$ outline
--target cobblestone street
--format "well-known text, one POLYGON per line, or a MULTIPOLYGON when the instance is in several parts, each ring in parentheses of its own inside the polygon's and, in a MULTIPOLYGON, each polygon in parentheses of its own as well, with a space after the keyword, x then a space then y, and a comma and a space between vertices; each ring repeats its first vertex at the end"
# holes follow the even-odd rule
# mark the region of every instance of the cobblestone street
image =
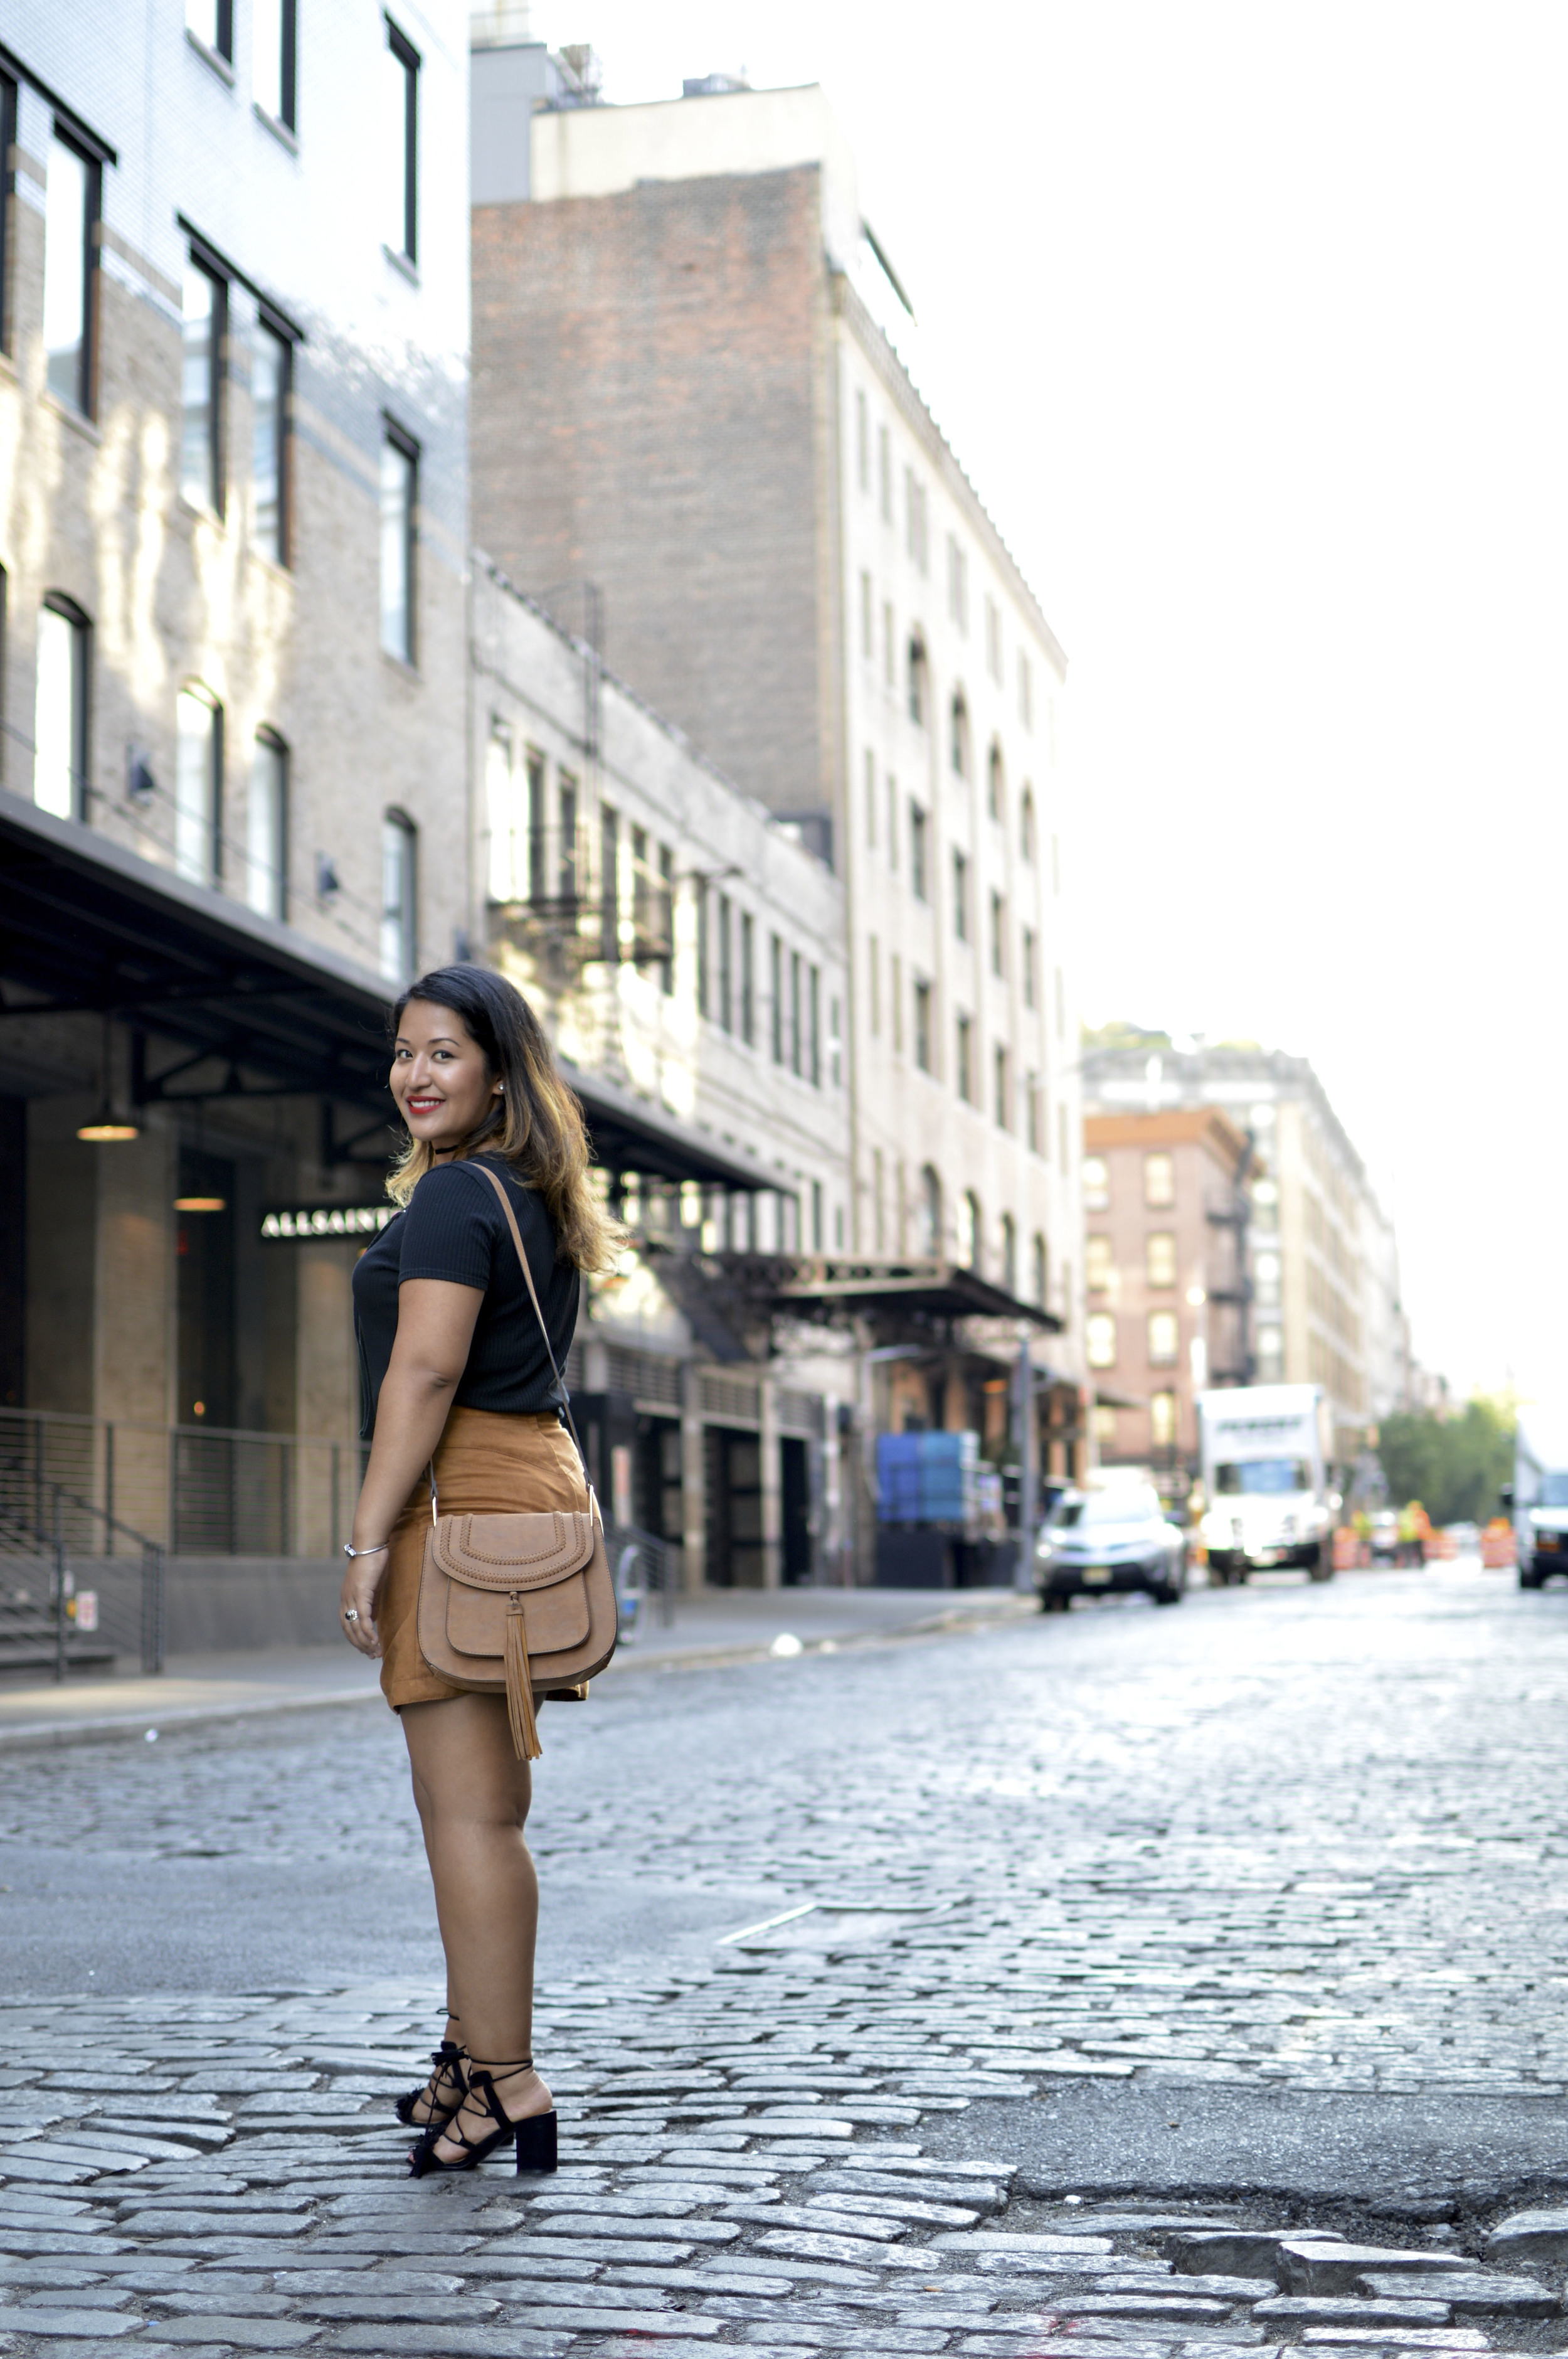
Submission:
POLYGON ((1193 1595, 1176 1614, 1113 1605, 969 1635, 839 1647, 760 1664, 611 1677, 585 1711, 546 1714, 534 1832, 546 1899, 537 2050, 562 2112, 562 2172, 519 2181, 499 2158, 474 2180, 410 2184, 388 2098, 417 2077, 438 2019, 438 1954, 397 1730, 374 1704, 7 1756, 0 1776, 6 1988, 0 2093, 0 2346, 19 2353, 189 2349, 614 2354, 656 2337, 671 2359, 712 2343, 795 2352, 1195 2354, 1238 2346, 1403 2353, 1568 2347, 1568 2105, 1561 1791, 1568 1755, 1568 1599, 1466 1568, 1193 1595))

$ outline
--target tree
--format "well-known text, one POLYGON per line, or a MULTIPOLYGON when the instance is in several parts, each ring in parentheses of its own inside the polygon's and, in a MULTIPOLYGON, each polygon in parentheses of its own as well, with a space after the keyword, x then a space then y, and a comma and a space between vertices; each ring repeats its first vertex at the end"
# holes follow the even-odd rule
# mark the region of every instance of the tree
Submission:
POLYGON ((1394 1503, 1421 1500, 1435 1526, 1464 1521, 1484 1522, 1498 1511, 1499 1491, 1513 1477, 1514 1422, 1512 1404, 1476 1395, 1458 1416, 1441 1418, 1430 1412, 1400 1412, 1383 1420, 1377 1451, 1394 1503))

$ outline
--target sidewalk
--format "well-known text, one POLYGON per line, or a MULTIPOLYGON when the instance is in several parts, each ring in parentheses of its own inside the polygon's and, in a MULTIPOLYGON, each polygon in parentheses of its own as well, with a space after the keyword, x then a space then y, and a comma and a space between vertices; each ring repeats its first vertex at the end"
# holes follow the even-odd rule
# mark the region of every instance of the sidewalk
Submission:
MULTIPOLYGON (((379 1697, 376 1669, 344 1646, 173 1657, 160 1678, 135 1674, 0 1686, 0 1751, 104 1737, 141 1737, 176 1725, 368 1701, 379 1697)), ((621 1647, 606 1678, 649 1670, 709 1667, 763 1658, 772 1653, 814 1652, 971 1628, 1035 1613, 1034 1600, 1009 1591, 806 1590, 714 1593, 676 1601, 673 1626, 659 1623, 656 1603, 643 1603, 637 1631, 621 1647)))

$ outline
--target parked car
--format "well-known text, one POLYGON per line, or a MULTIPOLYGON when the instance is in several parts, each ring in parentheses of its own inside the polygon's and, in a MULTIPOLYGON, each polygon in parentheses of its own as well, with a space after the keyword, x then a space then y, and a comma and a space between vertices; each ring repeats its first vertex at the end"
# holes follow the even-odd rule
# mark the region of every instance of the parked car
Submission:
POLYGON ((1044 1612, 1065 1611, 1074 1596, 1142 1591, 1161 1605, 1178 1603, 1185 1589, 1187 1548, 1184 1533, 1167 1518, 1157 1494, 1148 1484, 1117 1484, 1092 1491, 1069 1491, 1061 1497, 1041 1531, 1036 1550, 1036 1584, 1044 1612))

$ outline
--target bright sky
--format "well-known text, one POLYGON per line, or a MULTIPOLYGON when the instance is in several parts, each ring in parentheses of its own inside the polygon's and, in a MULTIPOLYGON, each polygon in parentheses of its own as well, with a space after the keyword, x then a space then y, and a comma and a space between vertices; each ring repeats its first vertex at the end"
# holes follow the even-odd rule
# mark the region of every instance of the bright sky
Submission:
POLYGON ((1568 764, 1568 408, 1563 387, 1568 14, 1561 6, 1328 0, 1306 7, 1106 0, 937 7, 924 0, 535 0, 535 37, 595 44, 611 100, 677 95, 682 76, 744 67, 754 85, 821 81, 860 158, 862 201, 920 315, 924 388, 1066 647, 1078 964, 1087 1014, 1276 1045, 1312 1059, 1396 1220, 1418 1355, 1454 1381, 1567 1393, 1568 1257, 1561 1251, 1568 1134, 1559 973, 1568 958, 1563 778, 1568 764))

